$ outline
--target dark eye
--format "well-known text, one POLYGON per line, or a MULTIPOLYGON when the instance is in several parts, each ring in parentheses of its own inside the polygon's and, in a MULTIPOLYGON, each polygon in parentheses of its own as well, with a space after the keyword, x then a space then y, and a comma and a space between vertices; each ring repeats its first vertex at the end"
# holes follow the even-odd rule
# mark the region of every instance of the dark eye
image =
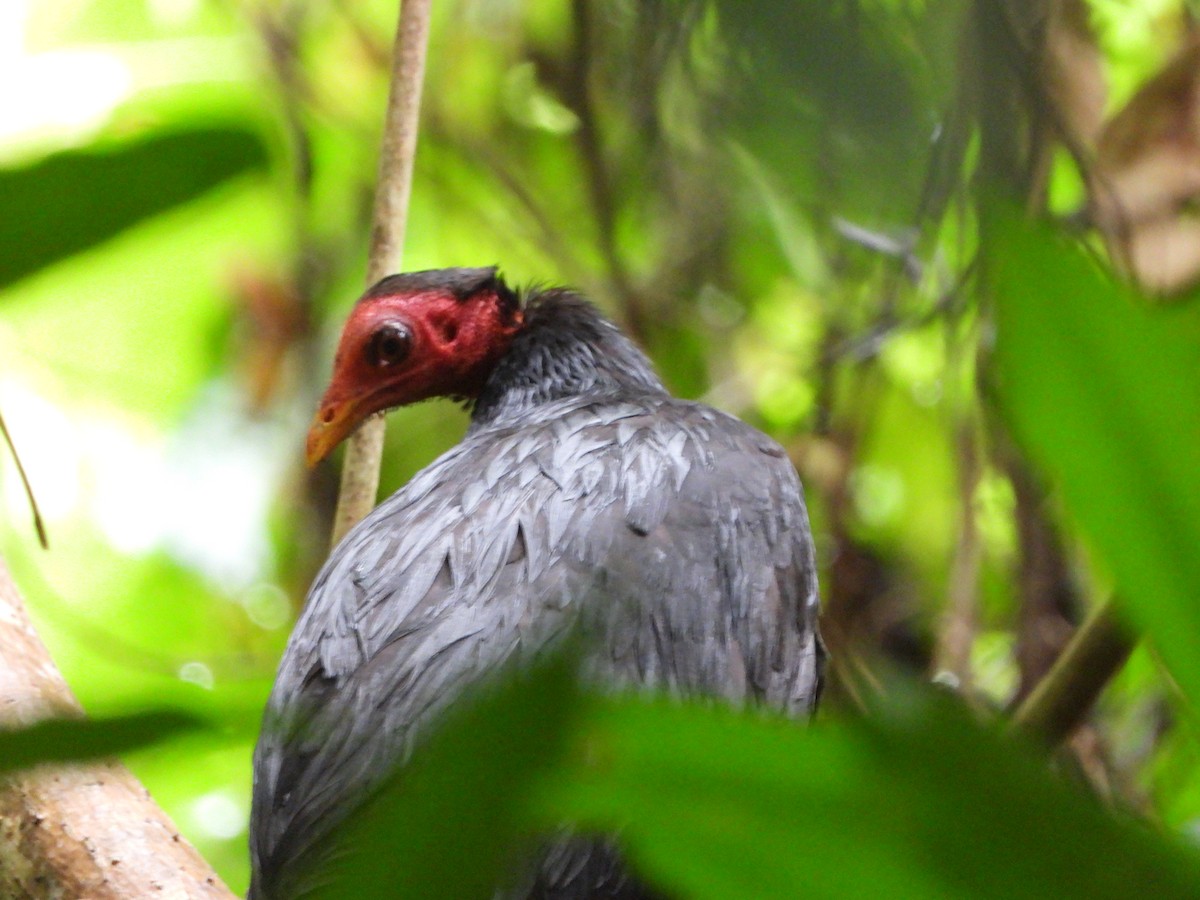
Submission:
POLYGON ((380 327, 372 336, 368 349, 368 359, 374 365, 380 367, 390 366, 403 361, 408 355, 411 344, 411 334, 404 325, 392 323, 380 327))

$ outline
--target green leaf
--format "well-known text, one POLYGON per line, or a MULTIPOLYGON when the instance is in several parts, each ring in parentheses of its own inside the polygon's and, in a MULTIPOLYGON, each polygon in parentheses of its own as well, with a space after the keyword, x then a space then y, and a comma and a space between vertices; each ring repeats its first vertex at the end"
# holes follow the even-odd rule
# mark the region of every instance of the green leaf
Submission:
POLYGON ((1060 488, 1066 504, 1107 566, 1128 609, 1150 630, 1176 678, 1194 703, 1200 696, 1200 471, 1195 462, 1200 431, 1200 330, 1193 310, 1152 309, 1097 269, 1079 250, 1047 230, 1013 220, 1001 221, 988 240, 998 333, 995 357, 998 397, 1022 445, 1060 488))
POLYGON ((345 822, 335 836, 327 859, 310 871, 320 883, 303 897, 419 897, 423 900, 492 898, 496 885, 505 883, 532 840, 524 805, 534 781, 563 757, 570 722, 580 702, 568 657, 561 653, 524 675, 508 678, 455 708, 426 746, 345 822))
POLYGON ((159 742, 171 737, 200 728, 203 722, 195 716, 177 711, 148 711, 97 719, 70 718, 48 719, 27 727, 15 729, 0 729, 0 774, 43 763, 62 762, 112 756, 159 742))
POLYGON ((98 244, 138 222, 193 199, 235 176, 266 165, 268 155, 258 135, 245 127, 201 127, 162 133, 115 146, 104 145, 57 153, 20 168, 0 170, 0 288, 61 259, 98 244))
POLYGON ((663 701, 614 702, 590 725, 588 762, 568 771, 543 799, 547 823, 571 819, 593 828, 617 828, 636 867, 660 887, 697 900, 812 897, 1128 897, 1132 885, 1152 886, 1154 897, 1192 897, 1200 887, 1200 865, 1193 855, 1144 829, 1112 817, 1089 798, 1055 779, 1026 748, 976 726, 959 707, 943 697, 916 697, 872 722, 826 723, 810 728, 757 715, 663 701))

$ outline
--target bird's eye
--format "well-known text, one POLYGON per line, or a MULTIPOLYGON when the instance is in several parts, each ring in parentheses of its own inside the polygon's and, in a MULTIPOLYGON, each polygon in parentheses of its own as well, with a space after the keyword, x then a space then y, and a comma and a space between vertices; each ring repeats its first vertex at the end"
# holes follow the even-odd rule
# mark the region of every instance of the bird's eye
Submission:
POLYGON ((381 326, 372 336, 368 349, 369 362, 378 367, 387 367, 403 361, 408 355, 411 345, 411 334, 405 326, 395 323, 381 326))

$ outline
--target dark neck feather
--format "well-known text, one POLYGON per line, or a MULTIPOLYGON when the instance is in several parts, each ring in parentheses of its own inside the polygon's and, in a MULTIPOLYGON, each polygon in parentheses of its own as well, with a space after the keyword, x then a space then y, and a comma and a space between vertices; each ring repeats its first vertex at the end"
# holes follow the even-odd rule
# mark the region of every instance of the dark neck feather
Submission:
POLYGON ((570 290, 554 289, 534 295, 525 307, 525 324, 493 371, 473 407, 472 428, 514 422, 543 404, 572 397, 609 397, 659 395, 666 393, 646 356, 591 304, 570 290))

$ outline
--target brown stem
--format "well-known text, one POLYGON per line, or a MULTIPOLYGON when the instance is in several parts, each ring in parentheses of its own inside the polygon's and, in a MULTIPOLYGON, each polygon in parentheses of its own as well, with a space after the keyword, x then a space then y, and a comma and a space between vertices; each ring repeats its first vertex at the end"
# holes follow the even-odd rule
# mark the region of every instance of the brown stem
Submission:
POLYGON ((961 516, 959 535, 951 567, 947 604, 934 655, 934 672, 952 674, 965 695, 970 696, 972 689, 971 653, 978 626, 979 615, 977 598, 979 575, 983 553, 975 513, 975 498, 981 474, 980 451, 973 421, 963 421, 959 427, 959 485, 961 516))
POLYGON ((2 416, 0 416, 0 433, 9 450, 17 469, 17 471, 30 505, 35 529, 40 544, 43 549, 48 549, 48 541, 46 529, 34 494, 25 470, 10 433, 2 416))
MULTIPOLYGON (((402 0, 394 50, 389 99, 386 115, 375 198, 367 276, 368 286, 400 268, 418 130, 419 109, 429 30, 431 0, 402 0)), ((368 513, 375 505, 383 447, 384 423, 381 415, 367 420, 349 440, 344 460, 339 498, 333 529, 332 543, 336 545, 350 528, 368 513)))
MULTIPOLYGON (((10 898, 81 897, 99 900, 139 897, 180 897, 232 900, 233 895, 207 863, 185 839, 129 771, 116 762, 104 761, 85 764, 40 766, 0 780, 0 896, 10 898)), ((17 589, 0 560, 0 724, 7 727, 27 725, 49 716, 80 715, 81 709, 32 626, 17 589)))
POLYGON ((1106 685, 1122 668, 1136 644, 1136 639, 1119 619, 1113 604, 1109 602, 1100 606, 1078 630, 1051 669, 1012 716, 1012 727, 1035 736, 1047 745, 1053 747, 1065 740, 1079 726, 1106 685))

